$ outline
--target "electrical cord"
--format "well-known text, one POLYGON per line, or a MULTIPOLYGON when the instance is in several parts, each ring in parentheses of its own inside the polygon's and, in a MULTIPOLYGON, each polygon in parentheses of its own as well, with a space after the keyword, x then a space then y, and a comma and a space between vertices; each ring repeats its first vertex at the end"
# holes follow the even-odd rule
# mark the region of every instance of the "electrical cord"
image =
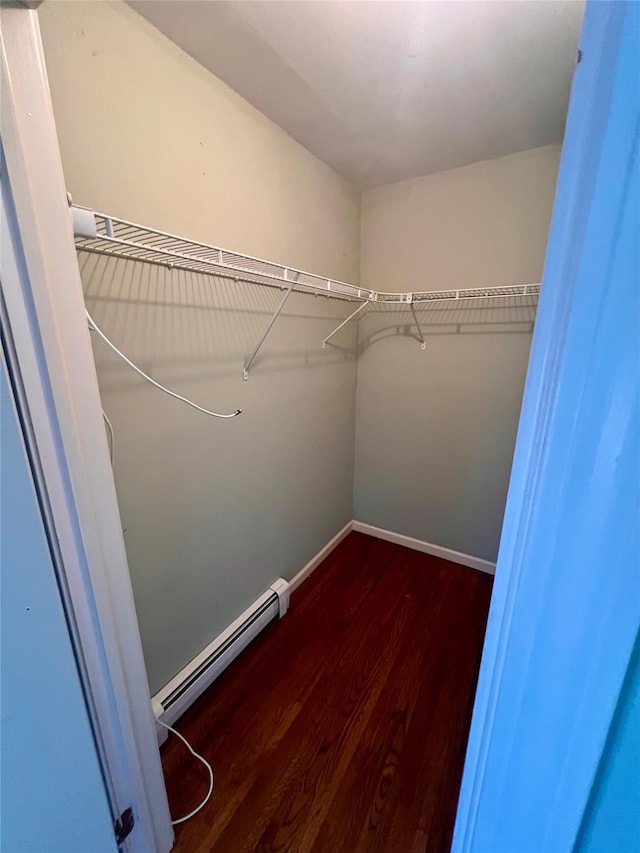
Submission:
POLYGON ((157 388, 170 396, 183 402, 197 410, 207 415, 218 418, 226 419, 233 418, 241 414, 242 410, 239 409, 231 413, 219 413, 208 410, 200 406, 187 398, 180 395, 170 390, 155 380, 147 374, 118 349, 100 328, 96 324, 87 310, 85 308, 90 330, 95 331, 106 344, 130 367, 143 378, 157 388))
POLYGON ((184 736, 171 726, 161 721, 156 718, 156 722, 174 734, 186 745, 189 750, 207 769, 210 777, 209 788, 205 798, 196 808, 186 815, 178 819, 171 821, 173 825, 178 825, 188 820, 197 814, 206 804, 210 798, 214 788, 214 773, 210 764, 200 755, 194 750, 184 736))
MULTIPOLYGON (((90 329, 98 334, 106 344, 138 374, 160 390, 177 399, 208 415, 220 418, 231 418, 240 414, 242 410, 237 410, 233 413, 223 414, 212 412, 169 390, 154 380, 127 358, 98 327, 87 310, 85 309, 90 329)), ((194 816, 204 807, 211 797, 214 787, 214 773, 210 764, 194 750, 184 736, 170 725, 156 719, 156 722, 178 737, 193 755, 197 759, 206 767, 209 774, 209 787, 206 795, 202 802, 193 810, 183 817, 171 821, 173 825, 181 824, 194 816)), ((103 417, 108 429, 110 439, 109 446, 111 462, 113 467, 115 452, 115 442, 113 426, 106 413, 102 410, 103 417)))
POLYGON ((109 435, 109 447, 110 459, 112 468, 114 467, 115 447, 115 441, 113 425, 103 409, 102 412, 104 421, 107 427, 109 435))

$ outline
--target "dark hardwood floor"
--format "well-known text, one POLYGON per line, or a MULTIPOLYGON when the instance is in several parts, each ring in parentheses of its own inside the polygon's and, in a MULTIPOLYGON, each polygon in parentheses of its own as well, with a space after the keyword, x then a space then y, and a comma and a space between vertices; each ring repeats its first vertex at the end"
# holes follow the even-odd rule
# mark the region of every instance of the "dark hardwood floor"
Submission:
MULTIPOLYGON (((175 828, 177 853, 264 851, 323 852, 370 851, 446 853, 449 849, 492 583, 489 575, 352 532, 292 597, 290 611, 282 621, 269 627, 175 725, 215 768, 215 789, 209 804, 191 820, 175 828)), ((173 816, 181 816, 194 808, 207 790, 207 772, 171 734, 161 753, 173 816)))

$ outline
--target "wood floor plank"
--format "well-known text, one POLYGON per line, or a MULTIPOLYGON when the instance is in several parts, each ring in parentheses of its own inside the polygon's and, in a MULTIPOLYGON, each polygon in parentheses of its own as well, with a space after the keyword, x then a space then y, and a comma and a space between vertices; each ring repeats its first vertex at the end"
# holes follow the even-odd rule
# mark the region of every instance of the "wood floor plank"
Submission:
MULTIPOLYGON (((176 828, 176 853, 275 851, 330 853, 337 851, 447 851, 449 847, 492 582, 490 576, 354 532, 345 539, 295 594, 286 618, 268 628, 179 721, 177 727, 214 766, 217 784, 211 801, 196 817, 176 828)), ((171 738, 161 751, 172 813, 178 817, 193 808, 206 786, 206 773, 176 738, 171 738)))
POLYGON ((399 565, 382 574, 374 590, 363 602, 358 615, 362 620, 358 635, 333 650, 334 654, 326 658, 320 677, 307 701, 304 716, 299 716, 274 758, 264 765, 251 794, 237 810, 231 828, 220 838, 224 850, 282 850, 281 837, 296 828, 298 849, 304 851, 308 832, 320 822, 322 799, 331 794, 331 787, 340 777, 344 764, 371 712, 374 699, 393 660, 395 644, 402 631, 402 621, 397 600, 381 615, 379 599, 385 598, 401 584, 411 582, 408 573, 399 565), (274 776, 280 781, 274 791, 269 783, 274 776), (251 833, 247 834, 247 822, 254 816, 251 833), (260 821, 254 819, 260 809, 260 821))
POLYGON ((394 784, 406 738, 406 730, 415 706, 416 683, 420 680, 424 663, 424 657, 428 652, 428 643, 416 642, 416 632, 421 622, 431 623, 441 584, 436 582, 435 572, 424 573, 417 565, 413 574, 412 591, 403 593, 404 606, 411 614, 404 641, 374 712, 374 722, 363 735, 353 760, 351 772, 343 781, 336 798, 336 805, 322 827, 315 845, 316 851, 367 849, 367 838, 381 834, 381 823, 398 786, 394 784))

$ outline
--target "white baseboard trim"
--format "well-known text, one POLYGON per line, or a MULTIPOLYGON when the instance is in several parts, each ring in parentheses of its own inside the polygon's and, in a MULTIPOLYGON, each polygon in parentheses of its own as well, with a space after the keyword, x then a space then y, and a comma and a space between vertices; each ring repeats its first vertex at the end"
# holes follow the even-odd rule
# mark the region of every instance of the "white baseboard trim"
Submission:
POLYGON ((293 578, 289 583, 291 593, 295 591, 351 531, 353 523, 350 520, 293 578))
POLYGON ((351 527, 354 531, 362 533, 444 559, 490 574, 495 574, 495 563, 441 546, 380 528, 354 520, 351 527))

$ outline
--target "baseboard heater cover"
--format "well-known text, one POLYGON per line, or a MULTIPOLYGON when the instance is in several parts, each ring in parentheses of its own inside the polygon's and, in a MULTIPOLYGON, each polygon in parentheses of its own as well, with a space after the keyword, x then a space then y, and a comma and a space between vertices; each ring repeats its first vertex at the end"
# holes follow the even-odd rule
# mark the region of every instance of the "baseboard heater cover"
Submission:
MULTIPOLYGON (((284 616, 288 609, 290 588, 287 581, 279 577, 265 592, 152 698, 153 711, 156 718, 169 725, 173 724, 202 693, 272 620, 284 616)), ((166 736, 166 730, 157 725, 159 741, 163 741, 166 736)))

